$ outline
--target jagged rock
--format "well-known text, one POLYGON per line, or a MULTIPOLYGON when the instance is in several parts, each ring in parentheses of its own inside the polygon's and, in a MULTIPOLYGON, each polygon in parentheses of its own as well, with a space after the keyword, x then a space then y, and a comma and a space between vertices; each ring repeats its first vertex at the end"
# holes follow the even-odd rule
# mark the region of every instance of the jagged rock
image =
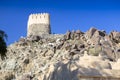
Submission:
POLYGON ((101 51, 102 53, 102 46, 98 44, 99 45, 96 45, 92 47, 89 48, 88 51, 90 55, 98 56, 100 53, 101 51))
POLYGON ((77 51, 77 45, 75 44, 73 45, 72 45, 71 49, 76 49, 77 51))
POLYGON ((24 62, 25 64, 29 64, 29 59, 25 59, 24 62))
POLYGON ((0 80, 12 80, 13 79, 14 80, 15 78, 15 74, 11 72, 7 71, 4 71, 4 73, 0 71, 0 80))
POLYGON ((78 59, 82 56, 79 54, 78 54, 79 52, 73 56, 72 59, 75 60, 80 60, 78 59))
POLYGON ((11 60, 7 60, 3 65, 2 68, 5 68, 7 70, 14 70, 16 66, 16 62, 18 62, 14 59, 9 59, 11 60))
POLYGON ((49 56, 53 57, 54 53, 54 51, 50 50, 46 52, 45 55, 45 56, 49 56))
POLYGON ((76 30, 74 33, 74 38, 78 40, 80 39, 80 36, 84 33, 79 30, 76 30))
POLYGON ((100 44, 96 44, 98 45, 95 45, 95 52, 99 54, 102 50, 102 46, 100 44))
POLYGON ((75 32, 74 30, 72 31, 70 36, 73 41, 75 37, 74 38, 75 32))
POLYGON ((67 31, 65 37, 68 41, 70 38, 71 32, 69 31, 67 31))
POLYGON ((25 38, 20 38, 19 41, 21 42, 25 42, 25 38))
POLYGON ((32 76, 29 74, 25 74, 22 76, 21 77, 19 80, 32 80, 32 76))
POLYGON ((105 37, 106 36, 106 32, 104 31, 98 31, 100 36, 105 37))
POLYGON ((79 34, 83 33, 79 30, 76 30, 77 35, 78 34, 79 34))
POLYGON ((109 47, 103 47, 103 51, 104 53, 108 58, 109 59, 113 61, 115 61, 115 54, 113 50, 109 47))
POLYGON ((77 30, 75 33, 74 37, 77 39, 81 38, 80 37, 80 32, 81 34, 80 30, 77 30))
POLYGON ((34 41, 38 42, 41 38, 40 36, 35 35, 31 36, 33 35, 27 37, 28 42, 29 41, 34 41))
POLYGON ((119 32, 114 31, 110 33, 110 36, 112 40, 116 43, 120 43, 120 32, 119 32))
POLYGON ((93 45, 100 44, 101 39, 106 35, 106 34, 101 31, 99 31, 96 29, 93 28, 91 29, 87 32, 86 31, 85 37, 87 38, 87 42, 89 45, 93 45))
POLYGON ((91 38, 94 34, 97 29, 93 28, 90 28, 85 34, 86 39, 87 38, 91 38))
POLYGON ((27 41, 25 40, 21 40, 23 41, 19 40, 21 41, 16 45, 24 46, 28 45, 27 41))
POLYGON ((62 41, 55 47, 58 49, 59 49, 64 45, 64 41, 62 41))
MULTIPOLYGON (((12 79, 15 80, 64 80, 79 80, 83 79, 88 80, 104 80, 120 80, 120 70, 119 66, 120 66, 119 62, 120 54, 119 56, 120 50, 120 44, 115 42, 113 39, 113 35, 112 37, 109 36, 103 31, 98 30, 94 28, 91 28, 90 30, 85 33, 83 33, 79 30, 73 31, 72 32, 68 31, 64 36, 64 34, 58 35, 60 34, 56 34, 42 35, 38 37, 36 36, 29 36, 25 38, 23 38, 17 42, 8 46, 6 55, 7 55, 5 60, 0 60, 0 79, 5 80, 5 75, 8 75, 5 73, 9 73, 6 71, 10 71, 16 76, 12 79), (22 42, 26 43, 25 44, 24 46, 22 42)), ((117 41, 119 39, 115 37, 117 41)))
POLYGON ((89 51, 89 55, 99 56, 97 55, 99 54, 95 52, 95 48, 94 47, 90 47, 92 48, 89 48, 88 53, 89 51))
POLYGON ((15 78, 15 75, 11 74, 10 73, 7 77, 6 75, 4 79, 7 80, 11 80, 15 78))
POLYGON ((70 49, 72 45, 68 42, 64 44, 65 49, 68 50, 70 49))
POLYGON ((75 49, 72 49, 69 54, 72 56, 73 56, 80 53, 81 52, 75 49))
POLYGON ((101 39, 101 37, 98 30, 96 30, 93 35, 91 39, 92 44, 99 44, 101 39))
POLYGON ((120 49, 118 49, 120 48, 116 49, 115 53, 116 59, 116 60, 120 59, 120 49))
POLYGON ((77 47, 78 50, 80 50, 86 47, 85 46, 84 44, 79 44, 77 47))
POLYGON ((101 45, 105 47, 111 47, 111 43, 108 41, 103 41, 99 43, 101 44, 101 45))

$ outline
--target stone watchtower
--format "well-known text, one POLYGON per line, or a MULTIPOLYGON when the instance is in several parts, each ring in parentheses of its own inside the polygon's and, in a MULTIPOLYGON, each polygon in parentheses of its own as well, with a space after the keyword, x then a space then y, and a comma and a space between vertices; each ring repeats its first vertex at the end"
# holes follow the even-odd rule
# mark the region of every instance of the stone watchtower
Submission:
POLYGON ((48 13, 42 13, 38 14, 31 14, 29 17, 28 21, 28 25, 27 29, 28 27, 27 32, 27 36, 33 35, 37 35, 50 34, 51 33, 50 24, 50 17, 48 13))

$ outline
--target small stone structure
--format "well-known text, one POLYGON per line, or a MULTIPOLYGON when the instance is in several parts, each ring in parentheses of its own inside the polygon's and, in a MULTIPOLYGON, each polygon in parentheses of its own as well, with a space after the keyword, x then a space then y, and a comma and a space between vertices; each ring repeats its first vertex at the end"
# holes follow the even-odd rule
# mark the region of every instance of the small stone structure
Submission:
POLYGON ((51 33, 50 28, 50 15, 47 13, 40 13, 36 14, 32 14, 29 16, 28 23, 27 36, 33 35, 37 35, 50 34, 51 33))

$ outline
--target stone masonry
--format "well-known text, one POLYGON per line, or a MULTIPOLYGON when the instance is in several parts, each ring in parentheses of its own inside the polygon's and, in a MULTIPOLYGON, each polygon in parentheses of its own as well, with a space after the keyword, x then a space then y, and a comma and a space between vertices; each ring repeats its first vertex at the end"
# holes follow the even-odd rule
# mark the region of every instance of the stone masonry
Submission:
POLYGON ((40 13, 36 14, 32 14, 29 16, 28 23, 27 36, 33 35, 37 35, 50 34, 50 17, 48 13, 40 13))

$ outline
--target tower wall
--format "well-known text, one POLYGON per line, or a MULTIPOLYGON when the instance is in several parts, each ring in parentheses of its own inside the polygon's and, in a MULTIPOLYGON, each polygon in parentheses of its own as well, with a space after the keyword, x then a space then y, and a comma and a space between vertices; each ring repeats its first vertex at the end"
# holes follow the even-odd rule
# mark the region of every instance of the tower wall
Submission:
POLYGON ((51 33, 50 28, 50 17, 48 13, 43 13, 39 14, 32 14, 29 16, 28 23, 28 30, 27 28, 28 32, 27 30, 27 36, 32 35, 36 35, 49 34, 51 33))

